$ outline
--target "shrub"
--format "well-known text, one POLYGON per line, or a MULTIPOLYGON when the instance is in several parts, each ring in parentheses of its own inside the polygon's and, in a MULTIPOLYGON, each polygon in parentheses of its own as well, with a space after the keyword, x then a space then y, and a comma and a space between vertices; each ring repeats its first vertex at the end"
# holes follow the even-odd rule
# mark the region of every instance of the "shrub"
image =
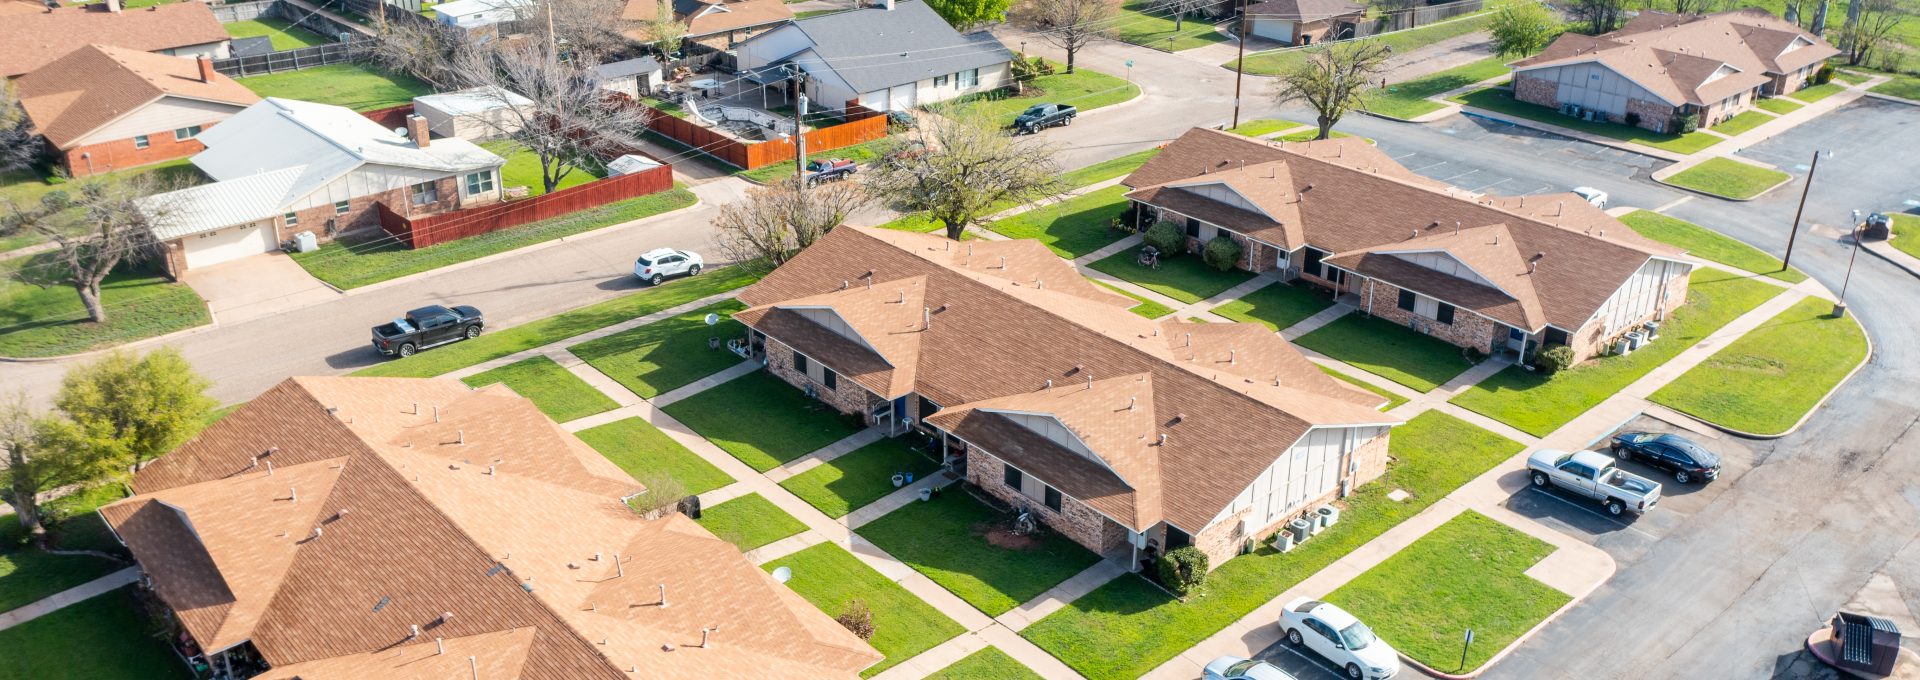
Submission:
POLYGON ((1549 347, 1537 355, 1534 364, 1544 375, 1552 375, 1571 366, 1574 362, 1574 354, 1570 347, 1556 344, 1549 347))
POLYGON ((1024 53, 1020 53, 1010 62, 1009 67, 1010 74, 1015 81, 1023 83, 1028 82, 1037 76, 1037 69, 1035 63, 1040 60, 1029 61, 1024 53))
POLYGON ((1624 122, 1627 126, 1634 127, 1638 127, 1643 119, 1638 112, 1627 112, 1624 117, 1624 122))
POLYGON ((872 613, 862 600, 855 599, 848 602, 844 605, 842 613, 836 617, 836 621, 863 640, 870 640, 875 632, 872 613))
POLYGON ((1143 235, 1143 240, 1146 244, 1159 250, 1162 256, 1169 257, 1185 252, 1186 236, 1184 230, 1181 226, 1170 221, 1162 221, 1154 223, 1143 235))
POLYGON ((1669 132, 1682 135, 1689 134, 1698 130, 1700 119, 1698 114, 1676 114, 1671 121, 1669 125, 1669 132))
POLYGON ((1834 66, 1830 63, 1826 63, 1816 70, 1810 79, 1814 85, 1827 84, 1833 79, 1835 72, 1834 66))
POLYGON ((1205 553, 1192 546, 1185 546, 1166 552, 1160 557, 1157 566, 1162 583, 1179 595, 1184 596, 1197 591, 1204 585, 1209 568, 1209 560, 1205 553))
POLYGON ((1032 67, 1038 75, 1045 76, 1050 76, 1055 74, 1055 68, 1051 63, 1036 55, 1030 60, 1032 67))
POLYGON ((1217 236, 1207 242, 1202 252, 1204 261, 1209 265, 1224 272, 1234 267, 1241 257, 1243 250, 1242 246, 1229 237, 1223 236, 1217 236))

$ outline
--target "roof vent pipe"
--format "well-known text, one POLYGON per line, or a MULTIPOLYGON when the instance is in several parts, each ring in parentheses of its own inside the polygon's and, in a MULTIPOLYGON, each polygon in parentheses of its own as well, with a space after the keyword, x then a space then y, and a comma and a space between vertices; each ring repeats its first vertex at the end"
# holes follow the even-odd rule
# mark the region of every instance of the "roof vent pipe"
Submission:
POLYGON ((314 527, 313 535, 311 540, 316 540, 323 535, 323 528, 319 526, 314 527))
POLYGON ((419 637, 420 633, 420 627, 416 624, 410 625, 410 632, 407 639, 413 639, 419 637))
POLYGON ((289 501, 297 503, 297 487, 290 487, 290 494, 289 501))
POLYGON ((712 632, 717 632, 718 628, 717 626, 711 628, 703 627, 702 630, 702 640, 700 644, 700 648, 705 649, 711 648, 710 637, 712 632))
POLYGON ((419 415, 418 403, 417 401, 412 403, 412 415, 419 415))
POLYGON ((444 646, 443 638, 435 637, 436 646, 437 650, 436 655, 443 655, 445 651, 444 646))
POLYGON ((923 330, 930 330, 931 324, 931 307, 923 307, 923 330))
POLYGON ((1130 412, 1135 409, 1136 397, 1129 397, 1129 403, 1127 409, 1130 412))
POLYGON ((1230 365, 1237 363, 1237 350, 1230 347, 1229 356, 1229 361, 1230 365))
POLYGON ((1167 443, 1168 439, 1168 435, 1164 433, 1159 435, 1159 445, 1163 446, 1167 443))
POLYGON ((898 290, 898 299, 897 304, 904 304, 905 298, 904 290, 898 290))
POLYGON ((432 411, 434 422, 436 423, 440 422, 439 407, 436 405, 432 407, 432 411))
POLYGON ((1191 332, 1184 333, 1185 339, 1185 347, 1192 347, 1191 338, 1191 332))
POLYGON ((1500 237, 1499 233, 1495 233, 1494 236, 1493 245, 1499 245, 1500 237))
POLYGON ((273 473, 273 464, 271 460, 266 461, 267 469, 267 473, 270 477, 273 473))
POLYGON ((489 476, 493 476, 495 473, 495 465, 488 465, 486 474, 489 476))
POLYGON ((457 429, 457 444, 464 445, 464 429, 457 429))
POLYGON ((668 607, 669 605, 666 595, 666 587, 664 583, 660 583, 659 586, 660 598, 658 606, 662 608, 668 607))
MULTIPOLYGON (((616 578, 624 577, 624 570, 623 563, 619 555, 615 553, 613 560, 616 567, 616 578)), ((662 606, 665 606, 664 583, 661 586, 662 595, 661 600, 662 606)))
POLYGON ((1093 382, 1094 378, 1089 371, 1086 376, 1086 388, 1091 389, 1093 382))
POLYGON ((1459 235, 1461 228, 1461 223, 1458 219, 1455 222, 1455 235, 1459 235))
POLYGON ((1000 268, 1004 270, 1008 269, 1007 264, 1007 260, 1004 255, 1000 257, 1000 268))
POLYGON ((477 665, 477 657, 470 655, 469 658, 472 680, 479 680, 479 675, 477 665))

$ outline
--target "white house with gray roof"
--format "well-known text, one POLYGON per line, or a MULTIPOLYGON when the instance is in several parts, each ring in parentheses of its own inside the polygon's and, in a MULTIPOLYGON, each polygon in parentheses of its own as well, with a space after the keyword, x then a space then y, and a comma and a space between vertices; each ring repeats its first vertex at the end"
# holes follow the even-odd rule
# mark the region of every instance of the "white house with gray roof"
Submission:
POLYGON ((922 0, 882 0, 854 9, 792 21, 737 44, 739 69, 755 82, 773 84, 795 79, 817 108, 840 110, 851 100, 881 111, 901 111, 970 94, 983 93, 1013 84, 1009 67, 1013 54, 988 34, 961 35, 922 0))

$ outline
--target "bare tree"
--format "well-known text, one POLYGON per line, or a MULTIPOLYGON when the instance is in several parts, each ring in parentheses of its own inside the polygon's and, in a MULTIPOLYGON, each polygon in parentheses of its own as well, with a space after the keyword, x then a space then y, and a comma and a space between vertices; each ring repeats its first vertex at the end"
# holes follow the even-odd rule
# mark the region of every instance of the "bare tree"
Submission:
POLYGON ((1315 139, 1328 139, 1333 127, 1347 112, 1365 108, 1365 89, 1384 71, 1386 59, 1391 53, 1391 47, 1379 41, 1367 40, 1335 43, 1312 49, 1307 59, 1281 73, 1275 81, 1274 99, 1281 104, 1303 102, 1315 109, 1318 132, 1315 139))
POLYGON ((1074 73, 1077 52, 1097 38, 1113 35, 1112 19, 1118 11, 1118 3, 1107 0, 1023 0, 1009 12, 1009 21, 1017 26, 1037 33, 1039 37, 1066 52, 1066 73, 1074 73))
POLYGON ((652 18, 628 23, 630 27, 626 33, 629 37, 652 47, 663 55, 668 55, 678 50, 687 32, 687 25, 675 18, 670 0, 659 0, 655 14, 652 18))
POLYGON ((32 124, 20 103, 14 86, 9 82, 0 82, 0 171, 12 170, 26 167, 41 159, 45 151, 42 138, 34 131, 32 124))
POLYGON ((550 27, 548 37, 572 63, 582 68, 588 68, 605 63, 608 58, 630 45, 629 39, 621 33, 621 18, 625 5, 624 0, 546 0, 530 18, 540 25, 550 27))
POLYGON ((153 173, 124 176, 105 176, 80 182, 77 195, 58 193, 46 195, 39 204, 24 206, 5 200, 6 213, 0 220, 8 223, 3 231, 21 231, 38 234, 54 244, 57 249, 37 256, 9 274, 18 281, 45 288, 65 286, 75 289, 93 322, 106 323, 109 314, 101 301, 101 282, 121 264, 141 261, 151 255, 155 244, 151 229, 182 207, 155 196, 168 186, 153 173))
POLYGON ((959 241, 967 226, 988 214, 993 206, 1014 203, 1027 203, 1056 195, 1060 192, 1059 171, 1050 146, 1030 139, 1013 137, 977 116, 929 117, 908 134, 890 139, 883 148, 883 159, 868 178, 870 192, 892 198, 899 209, 925 212, 929 218, 942 222, 948 237, 959 241))
POLYGON ((1675 14, 1684 15, 1701 15, 1715 12, 1719 5, 1719 0, 1672 0, 1672 10, 1675 14))
POLYGON ((1211 7, 1217 4, 1222 0, 1156 0, 1148 6, 1148 12, 1163 15, 1171 15, 1176 21, 1175 33, 1182 31, 1184 18, 1187 14, 1197 12, 1211 7))
POLYGON ((396 21, 383 23, 381 31, 375 40, 357 42, 365 57, 389 71, 410 76, 427 84, 439 92, 457 90, 467 86, 458 67, 475 47, 462 30, 430 22, 396 21))
POLYGON ((1827 23, 1828 11, 1830 3, 1825 0, 1819 0, 1815 9, 1815 13, 1811 24, 1808 30, 1815 35, 1821 35, 1825 33, 1827 23))
POLYGON ((461 79, 477 89, 475 95, 498 102, 500 115, 480 118, 493 132, 516 142, 538 157, 544 190, 550 193, 577 168, 592 165, 627 152, 639 146, 650 115, 647 109, 615 96, 594 84, 579 66, 561 61, 545 44, 508 45, 497 40, 484 49, 470 50, 456 67, 461 79), (531 102, 517 105, 515 95, 531 102))
POLYGON ((1577 22, 1584 24, 1587 33, 1596 35, 1616 30, 1622 23, 1627 11, 1625 0, 1575 0, 1568 9, 1577 22))
POLYGON ((837 182, 801 190, 797 181, 789 179, 768 186, 749 189, 745 201, 724 204, 714 222, 721 251, 729 260, 749 266, 771 269, 784 263, 869 202, 868 194, 858 183, 837 182))
POLYGON ((80 438, 68 436, 72 423, 49 415, 36 413, 23 392, 0 403, 0 499, 10 506, 35 547, 46 549, 46 516, 39 497, 61 486, 95 479, 109 469, 106 458, 83 446, 74 445, 80 438))
POLYGON ((669 475, 662 472, 649 471, 640 473, 637 479, 645 490, 629 499, 628 504, 633 511, 650 519, 655 519, 677 510, 678 505, 688 494, 685 486, 669 475))
POLYGON ((1860 65, 1867 62, 1897 28, 1916 13, 1916 8, 1912 0, 1857 0, 1856 6, 1850 8, 1848 21, 1840 30, 1840 46, 1846 52, 1848 65, 1860 65))

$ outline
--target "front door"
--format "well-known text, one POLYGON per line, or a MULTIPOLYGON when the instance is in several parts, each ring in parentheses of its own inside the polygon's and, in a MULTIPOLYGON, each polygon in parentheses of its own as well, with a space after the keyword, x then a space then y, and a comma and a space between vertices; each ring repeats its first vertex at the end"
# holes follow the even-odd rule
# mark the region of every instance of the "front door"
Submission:
POLYGON ((1508 337, 1506 343, 1506 349, 1518 353, 1524 352, 1527 337, 1527 333, 1517 328, 1509 327, 1508 337))
POLYGON ((906 397, 903 396, 892 400, 892 415, 896 424, 895 431, 906 429, 904 427, 907 423, 906 397))

